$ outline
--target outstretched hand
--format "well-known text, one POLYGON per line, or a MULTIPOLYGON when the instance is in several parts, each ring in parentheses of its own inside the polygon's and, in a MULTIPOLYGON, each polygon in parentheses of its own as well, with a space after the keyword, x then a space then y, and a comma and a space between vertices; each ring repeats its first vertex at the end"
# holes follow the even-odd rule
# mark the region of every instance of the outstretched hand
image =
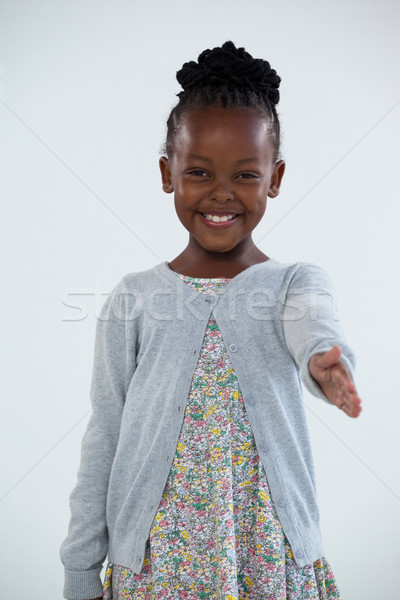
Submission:
POLYGON ((358 417, 361 411, 361 400, 358 396, 354 382, 345 363, 340 359, 342 351, 340 347, 335 345, 328 352, 317 353, 313 355, 309 362, 309 371, 321 388, 326 397, 335 405, 342 410, 349 416, 354 418, 358 417))

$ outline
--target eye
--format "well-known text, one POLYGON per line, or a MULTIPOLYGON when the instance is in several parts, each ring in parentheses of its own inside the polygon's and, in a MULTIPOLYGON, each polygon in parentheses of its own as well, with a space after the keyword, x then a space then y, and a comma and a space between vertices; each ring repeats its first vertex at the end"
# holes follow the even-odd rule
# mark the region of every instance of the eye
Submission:
POLYGON ((254 173, 250 173, 244 172, 246 173, 241 173, 236 177, 241 178, 257 178, 257 175, 253 174, 254 173))
POLYGON ((196 176, 198 177, 201 177, 208 176, 208 175, 204 170, 200 169, 195 169, 187 172, 189 173, 187 174, 196 176))

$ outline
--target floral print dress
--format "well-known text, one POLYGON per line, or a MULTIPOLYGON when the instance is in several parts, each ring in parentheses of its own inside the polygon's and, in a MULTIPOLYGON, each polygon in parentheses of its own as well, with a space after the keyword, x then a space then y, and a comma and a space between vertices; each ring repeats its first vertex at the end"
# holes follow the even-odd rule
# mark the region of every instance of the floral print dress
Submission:
MULTIPOLYGON (((127 567, 108 562, 103 587, 103 600, 254 600, 341 599, 333 571, 325 556, 302 568, 297 566, 271 497, 266 474, 259 457, 237 379, 215 318, 211 312, 199 358, 193 377, 176 452, 157 513, 151 527, 141 574, 135 574, 127 567)), ((202 279, 176 274, 201 293, 217 293, 231 280, 227 278, 202 279)))

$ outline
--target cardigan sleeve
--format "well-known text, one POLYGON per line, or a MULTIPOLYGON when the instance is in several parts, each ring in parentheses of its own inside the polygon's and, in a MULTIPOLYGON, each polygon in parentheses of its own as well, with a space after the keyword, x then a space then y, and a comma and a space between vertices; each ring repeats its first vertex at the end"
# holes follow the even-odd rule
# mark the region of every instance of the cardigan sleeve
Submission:
POLYGON ((109 477, 117 445, 126 392, 135 367, 135 362, 128 350, 126 340, 128 317, 126 306, 126 290, 123 278, 112 291, 102 307, 96 326, 93 367, 90 391, 92 411, 81 445, 81 455, 76 484, 69 498, 71 515, 67 536, 60 547, 60 557, 65 569, 64 597, 70 600, 92 599, 103 595, 100 573, 108 550, 108 534, 106 520, 106 505, 109 477))
POLYGON ((352 378, 354 379, 355 356, 348 344, 337 311, 337 296, 332 280, 323 268, 313 263, 298 263, 298 267, 289 284, 283 311, 283 327, 287 345, 289 350, 299 367, 301 379, 310 393, 332 404, 310 373, 308 365, 311 358, 315 353, 328 351, 335 345, 339 345, 342 350, 341 359, 346 366, 352 378))

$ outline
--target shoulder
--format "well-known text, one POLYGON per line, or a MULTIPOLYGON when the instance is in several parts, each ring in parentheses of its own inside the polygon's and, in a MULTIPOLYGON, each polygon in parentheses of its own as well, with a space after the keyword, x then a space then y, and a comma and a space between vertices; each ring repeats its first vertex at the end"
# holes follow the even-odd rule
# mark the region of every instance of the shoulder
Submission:
POLYGON ((334 295, 334 285, 330 276, 324 268, 315 262, 307 261, 298 261, 294 263, 287 263, 279 261, 275 259, 270 259, 264 263, 260 263, 253 272, 254 278, 249 279, 249 284, 252 289, 256 285, 262 288, 267 288, 284 299, 289 294, 298 294, 316 291, 329 294, 334 295))
POLYGON ((307 261, 300 261, 293 263, 287 263, 271 258, 269 260, 254 266, 250 269, 248 274, 253 276, 257 279, 271 285, 278 284, 283 287, 289 287, 295 283, 300 282, 304 284, 320 284, 325 282, 330 283, 330 277, 325 269, 316 263, 307 261))
MULTIPOLYGON (((158 310, 157 306, 162 305, 166 311, 172 306, 181 281, 168 267, 166 262, 162 262, 151 268, 142 271, 128 272, 121 278, 111 291, 104 306, 104 311, 110 310, 119 317, 127 321, 134 321, 144 313, 150 310, 158 310)), ((190 291, 189 286, 184 286, 184 291, 190 291)))
POLYGON ((128 272, 118 281, 110 292, 110 296, 115 296, 130 293, 138 293, 141 291, 145 291, 149 289, 155 289, 163 284, 163 278, 159 276, 163 271, 164 263, 162 263, 143 271, 128 272))
POLYGON ((304 291, 308 290, 323 289, 333 291, 334 286, 331 277, 325 269, 320 265, 314 262, 305 261, 301 261, 293 264, 290 274, 290 279, 288 282, 288 287, 291 292, 293 288, 300 288, 304 291))
POLYGON ((137 309, 142 306, 148 293, 154 291, 161 289, 163 281, 159 274, 161 264, 146 270, 126 273, 122 278, 120 278, 108 294, 107 298, 102 307, 102 318, 111 313, 121 318, 121 314, 126 315, 126 311, 135 308, 137 309))

